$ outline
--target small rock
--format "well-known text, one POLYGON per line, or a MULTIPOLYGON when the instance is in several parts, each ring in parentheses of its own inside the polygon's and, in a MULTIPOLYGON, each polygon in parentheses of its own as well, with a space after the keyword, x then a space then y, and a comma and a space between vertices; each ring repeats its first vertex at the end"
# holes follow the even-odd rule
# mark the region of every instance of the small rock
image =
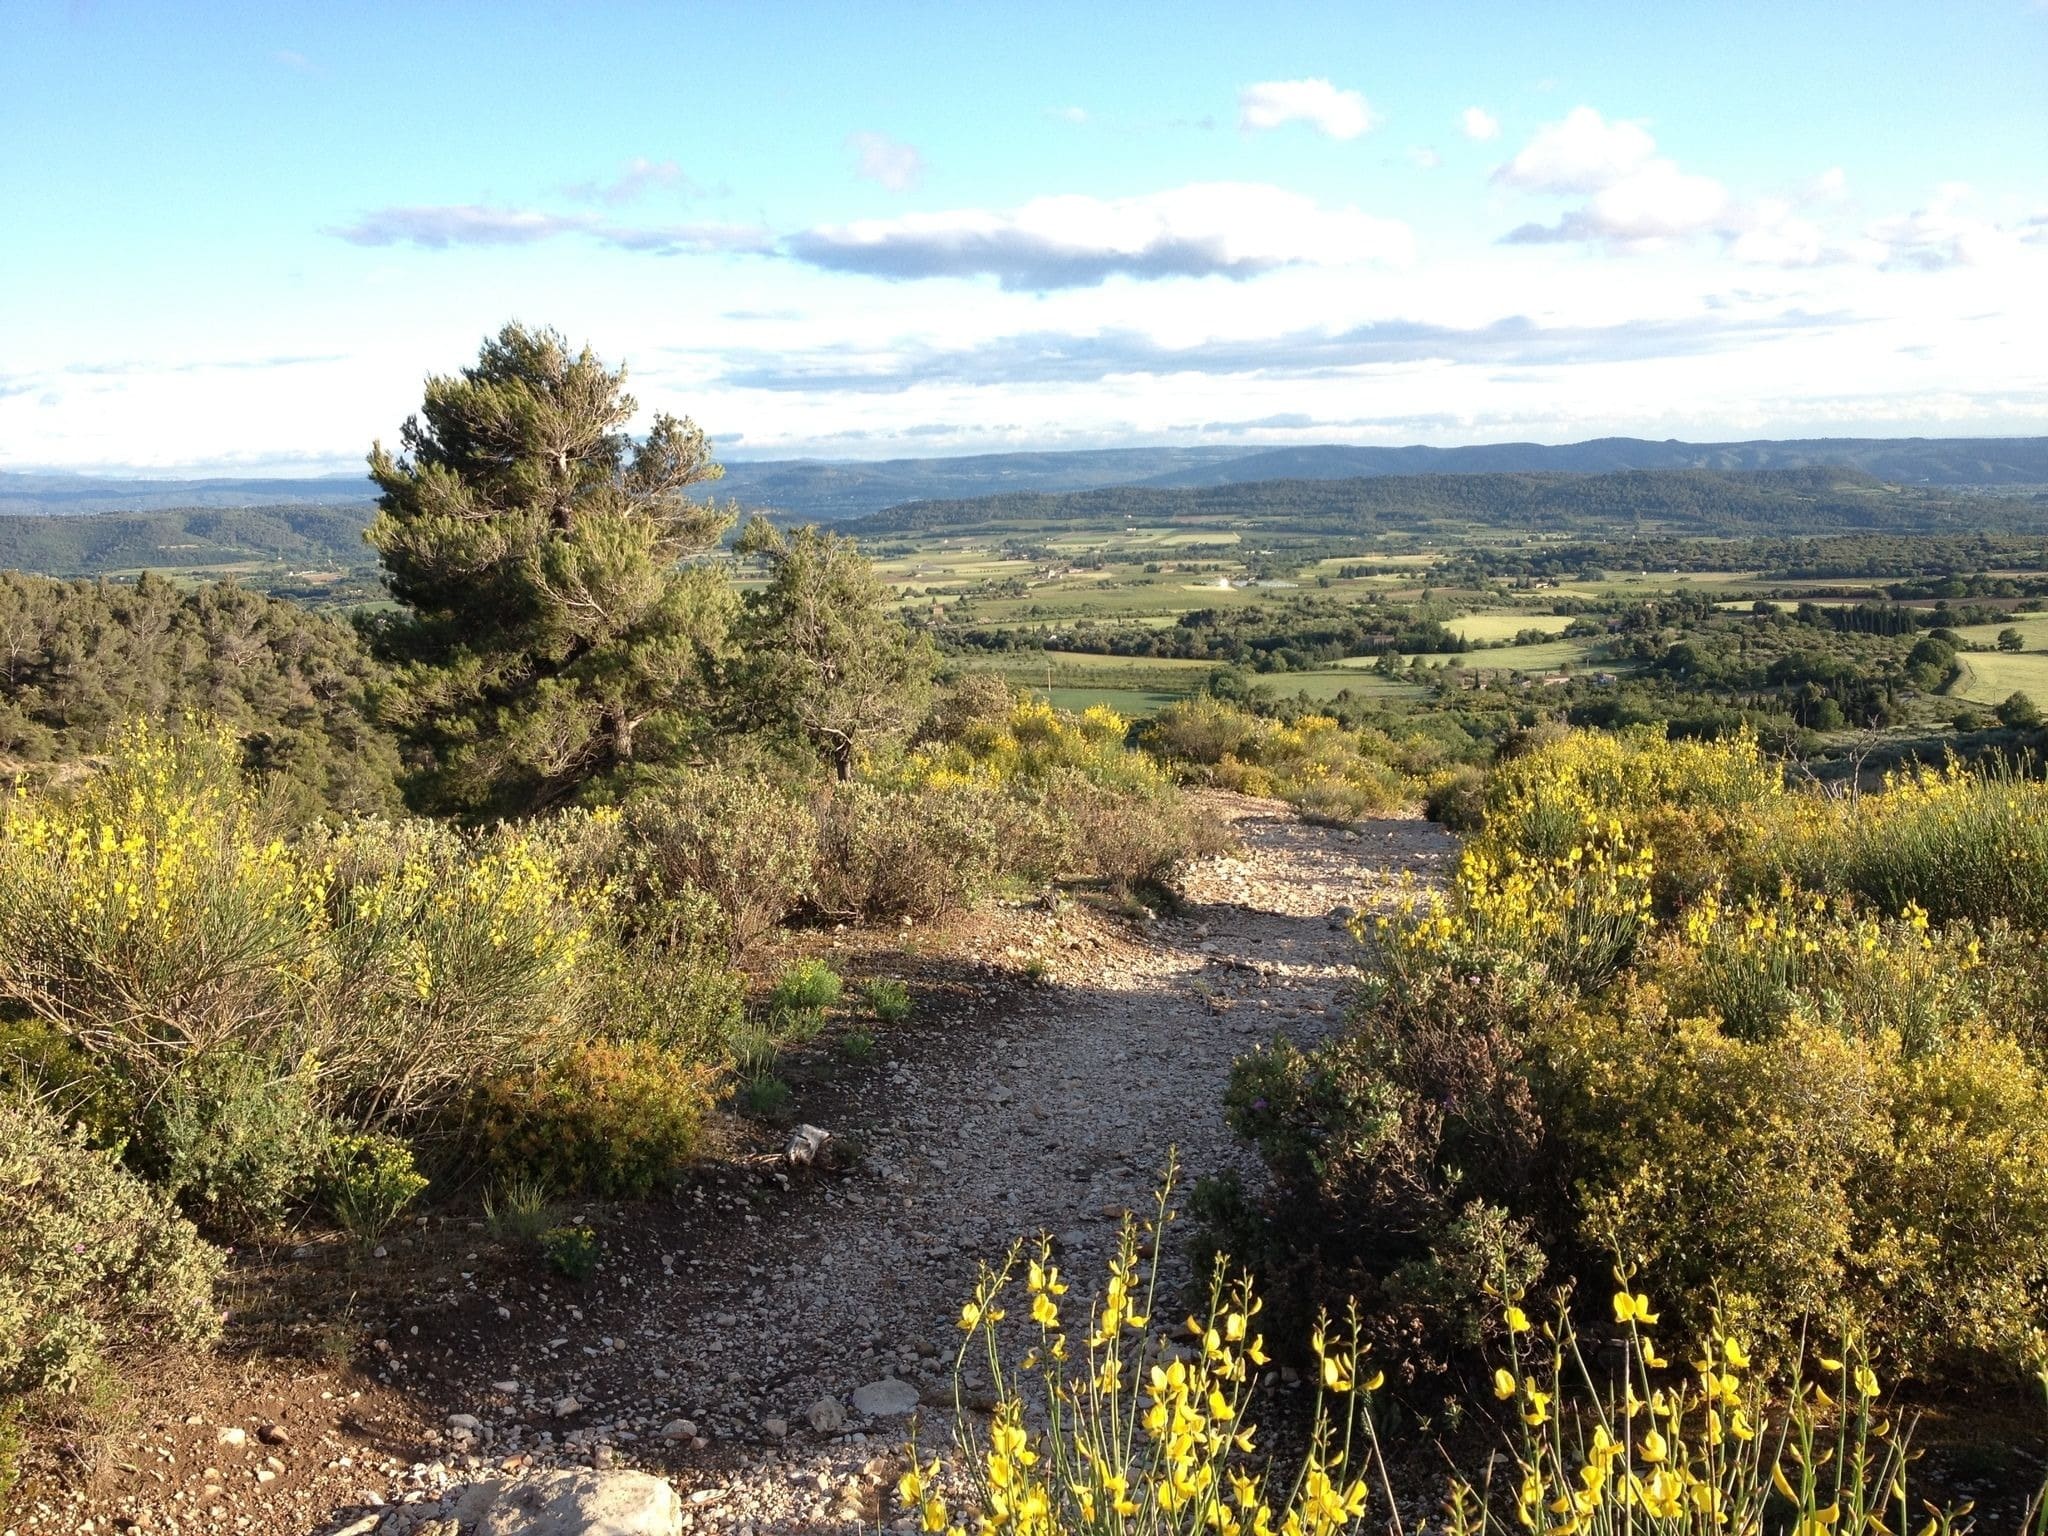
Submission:
POLYGON ((774 1439, 780 1440, 787 1436, 788 1428, 786 1421, 778 1417, 770 1417, 762 1420, 762 1427, 765 1433, 774 1439))
POLYGON ((832 1134, 819 1127, 806 1123, 797 1126, 792 1132, 785 1150, 785 1156, 792 1165, 811 1165, 832 1134))
POLYGON ((697 1428, 693 1422, 686 1419, 675 1419, 666 1424, 660 1432, 661 1437, 668 1440, 679 1441, 694 1440, 697 1435, 697 1428))
POLYGON ((556 1417, 566 1417, 581 1411, 584 1406, 580 1399, 573 1395, 568 1395, 554 1401, 553 1412, 556 1417))
POLYGON ((859 1387, 853 1394, 854 1410, 866 1417, 894 1417, 909 1414, 918 1406, 919 1398, 916 1388, 909 1383, 895 1378, 884 1378, 859 1387))
POLYGON ((259 1427, 258 1437, 263 1443, 275 1446, 289 1445, 291 1438, 287 1429, 282 1424, 270 1423, 259 1427))
POLYGON ((465 1413, 455 1413, 447 1416, 446 1423, 449 1429, 458 1433, 465 1433, 473 1436, 481 1432, 482 1423, 476 1416, 465 1413))
POLYGON ((239 1448, 247 1443, 247 1432, 238 1426, 229 1426, 221 1429, 217 1435, 217 1444, 239 1448))
POLYGON ((823 1434, 837 1433, 845 1427, 847 1416, 842 1405, 836 1397, 826 1396, 815 1403, 807 1410, 806 1417, 814 1431, 823 1434))
POLYGON ((516 1396, 519 1391, 519 1384, 517 1380, 509 1379, 492 1383, 491 1388, 493 1392, 508 1396, 516 1396))

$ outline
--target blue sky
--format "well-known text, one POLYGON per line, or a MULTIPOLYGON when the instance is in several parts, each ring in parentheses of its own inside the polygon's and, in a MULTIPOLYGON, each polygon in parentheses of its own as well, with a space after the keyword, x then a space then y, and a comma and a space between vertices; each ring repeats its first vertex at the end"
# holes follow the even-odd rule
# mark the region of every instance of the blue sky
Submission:
POLYGON ((507 317, 554 325, 630 366, 642 405, 695 415, 730 456, 898 454, 1177 441, 1471 442, 1516 438, 2043 432, 2048 413, 2048 4, 1183 6, 841 5, 208 4, 0 1, 0 466, 241 471, 348 469, 416 403, 423 373, 457 367, 507 317))

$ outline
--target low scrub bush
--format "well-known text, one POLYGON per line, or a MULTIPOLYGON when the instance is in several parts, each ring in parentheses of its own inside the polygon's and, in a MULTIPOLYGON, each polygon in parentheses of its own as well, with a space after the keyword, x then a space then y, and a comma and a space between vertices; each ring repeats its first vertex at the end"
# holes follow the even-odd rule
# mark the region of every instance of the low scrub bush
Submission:
POLYGON ((240 776, 232 740, 194 725, 176 735, 139 725, 123 733, 103 769, 67 787, 14 797, 0 814, 0 995, 28 1019, 11 1027, 10 1072, 63 1105, 209 1225, 233 1231, 270 1225, 310 1194, 335 1129, 435 1131, 478 1079, 538 1067, 612 1018, 666 1011, 715 1036, 738 993, 688 947, 638 936, 615 913, 608 883, 591 873, 618 821, 609 811, 576 817, 574 827, 506 828, 471 836, 434 823, 366 820, 285 840, 257 790, 240 776))
POLYGON ((1099 881, 1121 894, 1164 885, 1181 862, 1210 843, 1178 796, 1166 790, 1127 791, 1106 788, 1071 770, 1063 770, 1042 786, 1035 797, 1047 844, 1035 859, 1048 874, 1076 876, 1099 881))
POLYGON ((1151 757, 1129 749, 1130 722, 1106 706, 1096 705, 1077 713, 1060 710, 1038 699, 1012 699, 1006 710, 974 714, 954 722, 949 733, 912 751, 905 771, 924 780, 963 780, 993 786, 1041 783, 1055 776, 1078 776, 1102 788, 1141 792, 1159 788, 1165 780, 1151 757))
POLYGON ((755 945, 813 894, 818 852, 818 828, 808 807, 759 779, 730 770, 706 768, 675 775, 629 808, 625 815, 640 865, 660 891, 694 890, 708 894, 734 954, 755 945))
POLYGON ((93 1149, 42 1107, 17 1097, 0 1100, 0 1249, 0 1399, 75 1387, 110 1360, 170 1346, 209 1343, 221 1325, 212 1292, 223 1262, 165 1196, 123 1168, 111 1154, 93 1149))
POLYGON ((1891 776, 1882 792, 1807 804, 1805 814, 1774 842, 1770 871, 1814 890, 1853 893, 1888 915, 1916 907, 1939 925, 1965 919, 1981 927, 2000 921, 2031 931, 2048 931, 2048 884, 2039 875, 2048 865, 2048 785, 1997 766, 1975 773, 1953 763, 1943 771, 1923 770, 1891 776))
POLYGON ((595 1232, 588 1226, 554 1226, 541 1234, 539 1240, 543 1255, 551 1267, 567 1278, 579 1282, 586 1280, 596 1271, 599 1255, 599 1245, 595 1232))
POLYGON ((318 1106, 313 1062, 308 1061, 295 1073, 228 1047, 187 1063, 186 1070, 167 1079, 138 1113, 130 1160, 211 1229, 244 1233, 272 1227, 313 1188, 332 1130, 318 1106))
POLYGON ((324 927, 326 956, 314 955, 331 978, 317 1051, 322 1071, 353 1118, 371 1125, 418 1123, 448 1108, 480 1076, 543 1058, 585 1032, 592 997, 590 960, 598 937, 596 899, 573 889, 546 837, 510 826, 474 839, 439 824, 356 823, 319 849, 333 873, 324 927))
POLYGON ((501 1180, 528 1180, 556 1193, 582 1192, 609 1198, 644 1198, 668 1182, 701 1151, 706 1131, 705 1120, 717 1094, 713 1070, 645 1041, 620 1043, 584 1042, 536 1070, 494 1078, 478 1089, 465 1134, 479 1161, 501 1180))
POLYGON ((1020 815, 998 790, 968 781, 933 777, 922 782, 894 784, 858 780, 836 786, 821 811, 817 903, 824 912, 874 920, 931 919, 971 905, 989 893, 1010 869, 1020 815))

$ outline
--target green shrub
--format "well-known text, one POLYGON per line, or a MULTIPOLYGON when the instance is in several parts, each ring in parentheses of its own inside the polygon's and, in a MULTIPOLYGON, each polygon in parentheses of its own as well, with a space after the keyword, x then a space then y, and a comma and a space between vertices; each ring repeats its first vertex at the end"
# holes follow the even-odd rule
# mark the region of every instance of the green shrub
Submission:
POLYGON ((879 1023, 890 1026, 899 1026, 907 1022, 912 1013, 912 1003, 908 987, 900 981, 887 978, 874 978, 865 983, 862 989, 863 1000, 868 1010, 879 1023))
POLYGON ((187 1064, 181 1072, 166 1079, 153 1100, 139 1110, 128 1159, 209 1228, 235 1233, 260 1231, 278 1224, 292 1205, 311 1192, 327 1150, 332 1127, 319 1109, 311 1063, 294 1075, 230 1048, 187 1064))
POLYGON ((490 1079, 477 1092, 466 1134, 480 1161, 501 1179, 529 1179, 557 1192, 579 1191, 610 1198, 644 1198, 671 1179, 703 1149, 706 1115, 714 1100, 714 1074, 706 1064, 685 1059, 648 1041, 588 1042, 571 1048, 541 1069, 490 1079))
POLYGON ((1039 793, 1038 802, 1050 847, 1035 860, 1047 876, 1070 874, 1099 880, 1121 894, 1165 884, 1181 861, 1208 844, 1178 797, 1167 790, 1128 791, 1100 786, 1070 769, 1051 777, 1039 793))
POLYGON ((1147 751, 1167 762, 1213 767, 1229 759, 1242 757, 1247 747, 1259 734, 1260 723, 1256 717, 1210 694, 1197 694, 1176 700, 1160 711, 1146 727, 1142 741, 1147 751))
POLYGON ((123 732, 104 767, 75 786, 11 800, 0 823, 0 994, 43 1021, 91 1064, 92 1074, 139 1118, 136 1157, 171 1178, 174 1164, 199 1162, 208 1205, 274 1212, 282 1196, 268 1186, 237 1197, 215 1175, 252 1149, 239 1140, 231 1155, 212 1143, 262 1116, 241 1101, 262 1096, 266 1070, 280 1098, 369 1124, 429 1118, 483 1071, 537 1058, 583 1028, 587 994, 579 962, 591 938, 591 910, 571 888, 546 840, 513 828, 473 838, 429 823, 364 821, 286 842, 258 792, 240 777, 232 740, 194 726, 176 738, 140 725, 123 732))
POLYGON ((221 1255, 203 1242, 166 1197, 123 1169, 111 1154, 91 1149, 38 1105, 19 1098, 0 1100, 0 1251, 0 1398, 72 1387, 91 1375, 104 1359, 174 1345, 209 1343, 220 1331, 212 1290, 223 1265, 221 1255))
POLYGON ((1531 1018, 1557 1004, 1546 988, 1514 970, 1472 976, 1444 969, 1378 991, 1350 1032, 1306 1053, 1282 1041, 1236 1062, 1226 1097, 1226 1117, 1237 1134, 1257 1147, 1272 1177, 1260 1220, 1215 1232, 1219 1245, 1258 1265, 1268 1295, 1291 1322, 1305 1325, 1330 1302, 1355 1295, 1368 1310, 1371 1333, 1420 1369, 1441 1369, 1488 1328, 1485 1292, 1503 1265, 1518 1283, 1533 1284, 1545 1265, 1531 1195, 1545 1186, 1543 1122, 1522 1061, 1531 1018))
POLYGON ((628 826, 644 865, 663 891, 694 889, 708 894, 723 917, 727 942, 735 954, 756 944, 812 894, 819 832, 809 809, 759 779, 726 769, 699 769, 665 780, 658 791, 628 807, 628 826))
POLYGON ((1457 765, 1429 776, 1423 801, 1426 816, 1453 832, 1470 833, 1478 831, 1484 824, 1486 780, 1485 771, 1470 765, 1457 765))
POLYGON ((539 1240, 543 1254, 549 1264, 564 1276, 579 1283, 590 1278, 598 1264, 599 1248, 595 1232, 588 1226, 555 1226, 542 1233, 539 1240))
POLYGON ((627 914, 616 914, 584 963, 590 990, 589 1020, 606 1039, 651 1041, 689 1060, 717 1061, 744 1014, 745 978, 730 966, 722 939, 715 941, 704 911, 710 900, 700 892, 650 899, 627 914))
POLYGON ((322 1201, 346 1230, 362 1239, 374 1238, 389 1228, 429 1183, 416 1169, 411 1148, 394 1137, 374 1133, 339 1135, 328 1146, 320 1179, 322 1201))
POLYGON ((822 1025, 824 1014, 839 1002, 843 988, 842 979, 822 960, 808 959, 793 964, 782 973, 769 993, 766 1006, 772 1025, 784 1035, 805 1038, 814 1035, 822 1025))
POLYGON ((770 1071, 746 1076, 740 1083, 737 1095, 742 1112, 759 1119, 775 1121, 782 1119, 793 1101, 792 1091, 785 1081, 770 1071))
POLYGON ((1810 806, 1774 840, 1767 882, 1782 874, 1813 890, 1854 893, 1892 916, 1916 907, 1938 924, 1964 918, 1982 927, 2001 921, 2036 931, 2048 925, 2048 803, 2048 785, 1999 767, 1975 774, 1953 764, 1947 771, 1894 776, 1884 791, 1837 804, 1810 806))
POLYGON ((324 891, 319 869, 282 841, 259 799, 240 779, 233 738, 194 727, 181 737, 137 724, 120 735, 104 767, 66 791, 10 798, 0 816, 0 993, 74 1042, 137 1103, 148 1102, 189 1063, 231 1047, 250 1057, 293 1065, 309 1044, 306 1002, 321 976, 307 927, 324 891))
POLYGON ((1921 774, 1840 802, 1788 791, 1751 742, 1672 743, 1648 736, 1558 736, 1502 763, 1488 789, 1487 815, 1449 886, 1378 929, 1382 978, 1344 1036, 1305 1054, 1282 1048, 1240 1062, 1229 1095, 1231 1125, 1257 1145, 1274 1178, 1263 1208, 1222 1191, 1209 1199, 1226 1234, 1241 1226, 1282 1300, 1310 1308, 1360 1296, 1374 1337, 1422 1340, 1427 1360, 1455 1355, 1499 1309, 1484 1291, 1488 1261, 1517 1282, 1594 1286, 1619 1262, 1668 1305, 1675 1327, 1706 1329, 1715 1316, 1763 1336, 1795 1338, 1802 1318, 1828 1318, 1884 1338, 1895 1365, 1936 1381, 2008 1380, 2048 1335, 2048 969, 2040 957, 2048 906, 2048 787, 1999 775, 1921 774))
POLYGON ((857 781, 838 785, 821 811, 817 903, 825 912, 880 921, 901 918, 931 919, 971 905, 989 892, 1010 867, 1019 813, 998 791, 977 784, 938 782, 900 786, 857 781))

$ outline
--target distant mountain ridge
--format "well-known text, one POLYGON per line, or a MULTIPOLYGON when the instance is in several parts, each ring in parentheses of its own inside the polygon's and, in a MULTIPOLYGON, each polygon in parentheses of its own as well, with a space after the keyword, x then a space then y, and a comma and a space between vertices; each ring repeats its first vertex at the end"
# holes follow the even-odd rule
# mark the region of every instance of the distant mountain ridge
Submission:
POLYGON ((1874 532, 2040 531, 2048 526, 2048 493, 1990 495, 1970 487, 1901 486, 1851 466, 1820 464, 1769 470, 1650 469, 1589 474, 1558 471, 1355 476, 1341 479, 1288 478, 1204 486, 1134 485, 1061 493, 1014 493, 961 500, 911 502, 843 525, 857 538, 985 532, 1041 538, 1053 530, 1143 524, 1328 538, 1359 538, 1387 533, 1454 538, 1476 529, 1549 534, 1675 533, 1696 537, 1874 532))
POLYGON ((1722 443, 1695 443, 1615 437, 1564 445, 1509 443, 1447 448, 1416 446, 1391 448, 1318 445, 1256 450, 1215 467, 1191 467, 1156 476, 1142 484, 1183 487, 1235 484, 1272 479, 1346 479, 1372 476, 1550 472, 1598 474, 1635 470, 1771 471, 1826 466, 1853 468, 1894 484, 1981 487, 2048 484, 2048 437, 1760 440, 1722 443))
MULTIPOLYGON (((1685 469, 1759 471, 1830 465, 1856 469, 1897 485, 1991 488, 2048 485, 2048 436, 2000 438, 1840 438, 1707 443, 1613 437, 1562 445, 1505 443, 1446 448, 1324 445, 1151 447, 1007 453, 868 461, 734 460, 714 493, 798 520, 837 521, 869 515, 907 503, 1015 493, 1052 494, 1127 486, 1197 488, 1268 481, 1498 473, 1600 474, 1631 470, 1685 469)), ((376 493, 366 478, 357 475, 241 480, 228 478, 127 480, 96 476, 0 473, 0 514, 71 515, 198 508, 368 505, 376 493)))

